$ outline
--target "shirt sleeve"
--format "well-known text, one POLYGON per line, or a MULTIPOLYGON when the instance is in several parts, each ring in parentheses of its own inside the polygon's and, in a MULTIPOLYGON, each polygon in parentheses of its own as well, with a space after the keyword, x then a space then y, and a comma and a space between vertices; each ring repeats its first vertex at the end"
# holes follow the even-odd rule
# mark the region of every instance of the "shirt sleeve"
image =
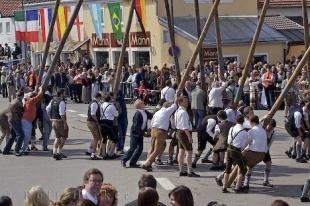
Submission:
POLYGON ((51 102, 53 101, 51 101, 46 108, 46 112, 49 114, 50 114, 51 108, 51 102))
POLYGON ((98 104, 94 102, 93 102, 90 107, 91 111, 91 115, 96 115, 96 112, 98 108, 98 104))
POLYGON ((66 112, 66 106, 64 101, 61 101, 59 105, 59 114, 60 116, 64 116, 66 112))
POLYGON ((215 128, 214 136, 215 136, 220 133, 220 129, 218 125, 216 125, 215 128))
POLYGON ((216 121, 213 119, 208 119, 208 122, 206 130, 207 134, 213 138, 214 138, 215 134, 216 133, 212 132, 212 130, 215 126, 216 125, 216 121))
POLYGON ((302 114, 299 112, 295 112, 294 114, 295 124, 296 128, 299 128, 297 129, 301 128, 302 114))
POLYGON ((113 109, 111 110, 114 116, 117 117, 118 117, 119 114, 115 106, 113 104, 111 108, 113 109))

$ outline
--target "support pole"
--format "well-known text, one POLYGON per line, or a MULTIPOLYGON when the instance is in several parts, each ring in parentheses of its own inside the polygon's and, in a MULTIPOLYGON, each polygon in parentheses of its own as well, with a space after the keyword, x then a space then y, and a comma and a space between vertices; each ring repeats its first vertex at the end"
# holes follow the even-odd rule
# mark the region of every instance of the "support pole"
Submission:
POLYGON ((78 0, 78 1, 70 19, 69 23, 66 29, 62 38, 59 46, 53 58, 52 64, 51 65, 49 69, 42 85, 42 88, 45 89, 49 82, 50 78, 51 75, 54 70, 55 66, 56 68, 57 61, 62 51, 67 39, 69 35, 76 18, 82 5, 83 1, 84 0, 78 0))
POLYGON ((220 30, 219 21, 218 9, 217 9, 214 17, 214 21, 216 36, 217 51, 218 55, 218 61, 219 67, 218 71, 219 77, 221 80, 222 81, 224 81, 224 67, 223 56, 222 47, 221 34, 220 30))
POLYGON ((190 70, 194 64, 197 57, 199 51, 202 47, 202 45, 207 33, 210 26, 214 17, 215 11, 217 8, 220 2, 220 0, 215 0, 215 1, 212 8, 206 23, 198 40, 197 44, 193 53, 188 64, 187 65, 185 72, 180 83, 178 87, 178 90, 180 90, 184 89, 185 83, 189 74, 190 70))
POLYGON ((301 72, 301 71, 304 66, 308 61, 310 57, 310 47, 308 47, 308 48, 303 56, 303 57, 297 66, 288 82, 286 86, 283 90, 279 96, 271 109, 268 114, 267 117, 272 118, 275 114, 282 103, 289 90, 292 86, 301 72))
MULTIPOLYGON (((206 90, 205 79, 204 63, 203 58, 203 52, 202 47, 199 51, 199 62, 200 74, 201 86, 202 90, 206 90)), ((194 1, 195 7, 195 13, 196 17, 195 18, 196 22, 197 38, 199 38, 201 34, 201 27, 200 16, 199 1, 197 0, 194 1)))
POLYGON ((174 27, 172 22, 172 18, 173 18, 170 13, 169 3, 168 0, 164 0, 166 12, 168 25, 169 32, 171 45, 173 57, 174 59, 176 71, 177 77, 177 83, 179 84, 181 80, 180 68, 178 58, 174 51, 175 45, 176 47, 175 40, 174 27))
MULTIPOLYGON (((302 0, 302 7, 303 19, 304 33, 304 37, 305 49, 307 50, 309 46, 309 25, 308 21, 307 6, 306 0, 302 0)), ((307 70, 308 80, 310 80, 310 59, 308 59, 307 64, 307 70)))
POLYGON ((135 0, 131 0, 131 8, 130 6, 129 16, 127 22, 126 28, 125 35, 123 39, 122 49, 120 55, 118 62, 118 63, 115 80, 114 83, 114 89, 113 87, 114 95, 116 96, 118 92, 120 85, 120 79, 122 70, 122 66, 124 58, 124 55, 126 51, 126 42, 128 42, 129 38, 129 34, 131 26, 133 15, 134 10, 135 0))
POLYGON ((50 28, 49 31, 47 38, 43 55, 43 57, 39 72, 37 84, 37 87, 41 84, 42 80, 42 79, 44 72, 45 67, 47 58, 48 56, 50 44, 52 40, 53 35, 54 27, 56 21, 58 10, 60 4, 60 0, 56 0, 53 15, 51 22, 50 28))
POLYGON ((255 51, 257 42, 262 28, 267 10, 270 0, 265 0, 264 4, 257 26, 249 52, 247 58, 246 62, 242 75, 241 81, 238 89, 237 94, 234 101, 233 107, 236 108, 237 108, 245 82, 249 72, 249 67, 250 69, 252 59, 255 51))

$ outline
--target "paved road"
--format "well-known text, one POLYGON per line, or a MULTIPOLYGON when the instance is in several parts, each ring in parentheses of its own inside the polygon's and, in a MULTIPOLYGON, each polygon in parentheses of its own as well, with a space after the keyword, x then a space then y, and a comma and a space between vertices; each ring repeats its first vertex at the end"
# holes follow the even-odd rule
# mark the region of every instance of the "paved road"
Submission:
MULTIPOLYGON (((21 205, 27 190, 34 185, 41 185, 49 194, 53 201, 67 187, 69 187, 81 185, 83 173, 88 169, 94 167, 98 168, 103 171, 105 177, 104 182, 112 183, 118 189, 119 195, 119 205, 129 202, 137 197, 138 192, 137 183, 139 178, 144 171, 140 169, 125 169, 121 167, 119 160, 110 160, 90 161, 87 157, 83 155, 89 145, 91 135, 87 128, 85 122, 86 118, 87 105, 81 104, 68 104, 68 115, 70 131, 68 141, 64 152, 70 157, 62 161, 54 161, 49 154, 40 151, 32 153, 28 156, 23 157, 7 156, 0 156, 0 194, 8 194, 13 198, 15 205, 21 205)), ((203 206, 212 201, 218 201, 232 206, 243 205, 251 205, 256 206, 269 205, 275 199, 280 198, 286 200, 292 205, 307 205, 299 203, 300 187, 309 175, 310 171, 309 163, 305 164, 298 164, 285 156, 284 152, 291 140, 282 128, 283 126, 283 113, 279 112, 276 117, 278 121, 279 127, 277 130, 276 138, 271 150, 273 164, 271 175, 271 180, 275 187, 273 188, 265 188, 262 186, 264 166, 261 164, 257 166, 252 177, 252 182, 250 194, 222 194, 220 188, 216 186, 214 178, 218 173, 209 170, 210 164, 198 165, 197 171, 202 177, 198 179, 193 179, 185 177, 178 177, 177 166, 161 166, 154 169, 153 175, 157 178, 158 184, 158 190, 161 202, 168 203, 168 193, 174 186, 183 184, 190 187, 194 195, 195 205, 199 206, 203 206)), ((147 149, 149 148, 150 140, 145 138, 144 151, 141 160, 145 159, 147 149)), ((129 104, 129 126, 131 125, 131 121, 134 110, 129 104)), ((0 99, 0 109, 7 106, 7 100, 0 99)), ((41 148, 40 141, 37 148, 41 148)), ((258 112, 261 116, 264 112, 258 112)), ((197 142, 195 142, 194 148, 196 148, 197 142)), ((128 145, 128 138, 125 144, 128 145)))

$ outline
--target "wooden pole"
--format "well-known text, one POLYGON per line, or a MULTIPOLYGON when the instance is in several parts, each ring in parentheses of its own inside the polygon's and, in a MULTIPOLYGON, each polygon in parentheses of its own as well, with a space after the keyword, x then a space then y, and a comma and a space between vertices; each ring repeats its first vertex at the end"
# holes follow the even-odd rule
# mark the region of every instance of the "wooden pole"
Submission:
POLYGON ((202 45, 207 33, 210 26, 214 17, 215 12, 220 2, 220 0, 215 0, 213 6, 209 15, 206 23, 198 40, 197 44, 193 53, 188 64, 187 65, 185 72, 178 87, 178 90, 182 90, 184 87, 186 81, 189 74, 190 70, 194 64, 200 49, 202 48, 202 45))
POLYGON ((42 79, 44 72, 45 67, 47 58, 48 56, 50 44, 52 40, 53 35, 54 27, 56 21, 58 10, 60 4, 60 0, 56 0, 55 5, 55 6, 51 22, 49 32, 47 38, 43 55, 43 57, 39 72, 37 84, 37 87, 41 84, 42 80, 42 79))
POLYGON ((237 93, 237 94, 234 101, 233 107, 236 108, 237 108, 245 82, 249 72, 249 69, 251 65, 252 58, 253 58, 256 47, 257 42, 262 28, 263 26, 265 17, 270 0, 265 0, 264 4, 257 26, 249 52, 247 58, 246 62, 241 79, 237 93))
POLYGON ((271 118, 274 116, 278 109, 281 105, 284 98, 287 94, 289 90, 292 86, 301 72, 301 71, 304 66, 308 61, 310 57, 309 58, 310 52, 310 47, 308 47, 308 48, 303 56, 303 57, 295 69, 293 73, 286 86, 283 90, 279 96, 271 109, 268 114, 267 117, 271 118))
POLYGON ((178 57, 175 53, 174 51, 175 45, 176 47, 175 40, 174 27, 172 23, 172 18, 173 18, 170 13, 169 3, 168 0, 164 0, 166 12, 167 18, 168 27, 169 31, 171 46, 172 54, 174 59, 176 71, 177 77, 177 83, 179 84, 181 80, 180 68, 179 64, 178 57))
POLYGON ((57 61, 63 49, 67 39, 69 35, 76 18, 82 5, 83 1, 84 0, 78 0, 78 1, 70 19, 69 23, 64 33, 59 46, 53 58, 52 64, 47 72, 46 78, 45 78, 43 83, 42 88, 45 89, 49 82, 50 78, 51 75, 54 70, 55 66, 56 68, 57 61))
MULTIPOLYGON (((305 49, 307 50, 309 46, 309 25, 308 21, 307 6, 306 0, 302 0, 302 7, 303 17, 304 33, 304 37, 305 49)), ((307 70, 308 80, 310 80, 310 59, 308 59, 307 66, 307 70)))
POLYGON ((130 11, 129 12, 129 16, 127 22, 126 28, 125 35, 123 39, 122 49, 120 55, 118 62, 118 63, 115 80, 114 83, 114 89, 113 87, 114 95, 116 96, 118 92, 120 85, 120 81, 122 70, 122 66, 124 58, 124 57, 126 50, 126 42, 128 42, 129 38, 129 34, 131 26, 134 10, 135 0, 132 0, 131 3, 130 11))
MULTIPOLYGON (((201 86, 202 90, 206 90, 205 79, 204 61, 203 60, 203 50, 204 49, 200 48, 199 53, 199 62, 200 74, 201 86)), ((195 16, 196 23, 197 37, 199 38, 201 34, 201 27, 200 16, 199 1, 197 0, 194 1, 195 7, 195 12, 196 18, 195 16)))
POLYGON ((222 80, 220 81, 224 81, 224 66, 223 57, 222 46, 221 35, 220 31, 219 20, 218 9, 217 9, 214 16, 214 22, 216 35, 216 39, 217 49, 218 56, 219 70, 218 68, 219 78, 222 80))

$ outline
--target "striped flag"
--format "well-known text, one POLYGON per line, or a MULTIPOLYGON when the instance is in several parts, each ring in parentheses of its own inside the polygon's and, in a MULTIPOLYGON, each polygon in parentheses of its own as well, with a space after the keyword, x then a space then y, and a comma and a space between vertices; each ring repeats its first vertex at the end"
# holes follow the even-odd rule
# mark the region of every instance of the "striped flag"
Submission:
POLYGON ((94 28, 95 28, 95 33, 96 31, 97 38, 101 39, 102 37, 103 30, 102 27, 103 19, 101 13, 101 5, 99 4, 88 4, 88 6, 91 16, 94 28))
MULTIPOLYGON (((76 18, 70 34, 72 40, 77 41, 84 41, 84 24, 83 19, 84 21, 83 9, 81 8, 77 17, 76 18)), ((71 18, 73 11, 74 13, 75 6, 71 6, 70 9, 70 18, 71 18)))
POLYGON ((135 0, 135 9, 138 20, 142 31, 145 33, 146 19, 146 13, 145 0, 135 0))
POLYGON ((50 8, 44 8, 39 10, 40 19, 41 31, 40 35, 41 37, 40 39, 44 42, 46 42, 50 27, 50 25, 52 18, 52 9, 50 8))
POLYGON ((57 36, 58 40, 62 40, 61 39, 66 29, 68 21, 68 7, 63 6, 59 6, 57 17, 56 23, 57 27, 57 36))
POLYGON ((38 10, 27 10, 26 13, 26 27, 27 25, 26 30, 27 28, 26 37, 26 41, 31 42, 38 42, 39 38, 39 27, 38 14, 38 10))
POLYGON ((16 40, 19 41, 25 41, 26 39, 25 35, 26 29, 25 16, 25 12, 23 11, 15 11, 14 14, 15 25, 16 31, 16 40))

